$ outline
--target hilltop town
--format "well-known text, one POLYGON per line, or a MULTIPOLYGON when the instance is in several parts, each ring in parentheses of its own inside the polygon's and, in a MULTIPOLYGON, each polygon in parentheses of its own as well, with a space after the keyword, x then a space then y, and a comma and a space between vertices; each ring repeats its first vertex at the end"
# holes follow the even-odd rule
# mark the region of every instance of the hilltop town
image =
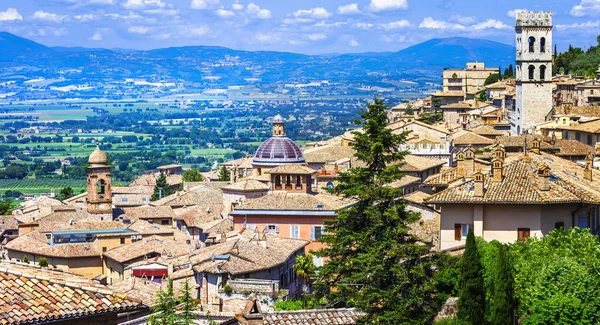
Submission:
MULTIPOLYGON (((358 308, 305 305, 314 276, 297 265, 307 263, 312 271, 328 264, 328 258, 314 253, 328 246, 320 240, 327 234, 326 224, 337 218, 341 211, 357 205, 357 200, 332 191, 340 182, 340 176, 358 167, 370 167, 357 153, 356 139, 366 130, 354 129, 323 140, 295 142, 289 122, 295 119, 290 112, 267 117, 270 135, 260 143, 253 154, 223 161, 194 181, 186 181, 183 176, 187 168, 175 160, 135 178, 125 186, 115 180, 112 158, 99 146, 86 154, 84 191, 63 199, 52 195, 30 196, 9 214, 0 216, 0 242, 2 257, 0 264, 0 324, 88 323, 97 324, 145 324, 151 320, 170 283, 177 297, 188 294, 204 308, 194 315, 194 324, 354 324, 368 313, 358 308), (302 308, 282 308, 282 302, 298 302, 302 308)), ((386 130, 405 139, 397 150, 406 153, 397 169, 405 176, 384 186, 401 191, 406 211, 419 214, 419 220, 409 225, 410 231, 429 254, 463 255, 468 245, 469 234, 500 244, 527 242, 529 238, 543 238, 555 230, 588 229, 591 234, 600 235, 600 162, 596 157, 600 150, 600 65, 594 78, 553 73, 551 12, 519 12, 516 17, 516 64, 507 74, 482 62, 465 62, 465 67, 449 67, 442 71, 442 88, 423 98, 388 107, 386 130)), ((455 315, 457 301, 450 298, 436 311, 436 321, 455 315)))

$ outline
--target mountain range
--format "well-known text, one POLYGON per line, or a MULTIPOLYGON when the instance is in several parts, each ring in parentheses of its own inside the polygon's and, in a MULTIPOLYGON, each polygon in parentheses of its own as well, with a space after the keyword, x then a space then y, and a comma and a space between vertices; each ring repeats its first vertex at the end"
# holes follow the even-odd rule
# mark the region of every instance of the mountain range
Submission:
POLYGON ((237 84, 249 78, 259 78, 262 83, 281 82, 300 82, 313 79, 324 79, 334 81, 358 81, 367 79, 424 77, 439 78, 442 69, 446 67, 464 67, 467 62, 476 61, 485 62, 488 67, 507 66, 514 63, 515 51, 513 46, 487 40, 456 37, 430 40, 396 52, 375 52, 347 54, 311 55, 284 52, 262 51, 245 51, 213 46, 198 46, 176 47, 151 50, 115 50, 96 48, 49 47, 7 32, 0 32, 0 78, 5 79, 15 75, 50 78, 59 76, 71 80, 101 81, 128 78, 145 78, 155 80, 172 80, 201 81, 209 77, 220 77, 217 82, 223 86, 237 84))

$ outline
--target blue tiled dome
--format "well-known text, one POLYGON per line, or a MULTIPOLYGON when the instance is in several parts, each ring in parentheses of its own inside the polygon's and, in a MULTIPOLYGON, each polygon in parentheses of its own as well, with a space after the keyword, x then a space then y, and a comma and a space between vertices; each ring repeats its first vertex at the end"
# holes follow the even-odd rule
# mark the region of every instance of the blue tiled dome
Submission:
POLYGON ((274 166, 284 164, 305 164, 305 159, 301 150, 294 141, 286 137, 279 136, 275 136, 268 139, 264 142, 261 145, 257 150, 253 160, 253 165, 262 166, 274 166))

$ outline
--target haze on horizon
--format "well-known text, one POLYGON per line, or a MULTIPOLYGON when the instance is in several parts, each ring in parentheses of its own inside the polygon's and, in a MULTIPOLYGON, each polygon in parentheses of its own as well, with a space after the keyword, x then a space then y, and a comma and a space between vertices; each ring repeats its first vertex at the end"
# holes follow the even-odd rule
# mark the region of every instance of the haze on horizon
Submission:
POLYGON ((179 46, 208 45, 247 50, 270 50, 314 54, 397 51, 432 38, 459 36, 488 39, 514 45, 514 11, 520 9, 554 11, 555 43, 564 51, 569 44, 583 47, 594 44, 600 27, 600 0, 548 0, 542 6, 531 0, 514 1, 430 0, 426 1, 406 0, 333 0, 325 2, 314 0, 295 1, 267 0, 3 0, 0 4, 0 31, 7 31, 49 46, 104 48, 150 49, 179 46))

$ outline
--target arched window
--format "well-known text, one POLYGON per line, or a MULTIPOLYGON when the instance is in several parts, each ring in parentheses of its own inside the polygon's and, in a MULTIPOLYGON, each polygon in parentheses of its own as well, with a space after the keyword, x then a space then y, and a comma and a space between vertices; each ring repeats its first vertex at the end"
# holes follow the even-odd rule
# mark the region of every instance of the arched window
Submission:
POLYGON ((535 67, 533 65, 529 65, 528 69, 529 73, 529 80, 533 80, 534 78, 535 67))
POLYGON ((546 41, 544 37, 543 36, 540 40, 540 52, 544 53, 545 51, 546 53, 546 41))
POLYGON ((544 65, 543 64, 540 68, 540 80, 545 80, 545 78, 546 66, 544 65))
POLYGON ((529 37, 529 52, 533 53, 535 50, 535 37, 531 36, 533 37, 529 37))
POLYGON ((105 192, 105 188, 106 184, 104 180, 102 180, 102 179, 98 181, 98 194, 104 194, 105 192))

